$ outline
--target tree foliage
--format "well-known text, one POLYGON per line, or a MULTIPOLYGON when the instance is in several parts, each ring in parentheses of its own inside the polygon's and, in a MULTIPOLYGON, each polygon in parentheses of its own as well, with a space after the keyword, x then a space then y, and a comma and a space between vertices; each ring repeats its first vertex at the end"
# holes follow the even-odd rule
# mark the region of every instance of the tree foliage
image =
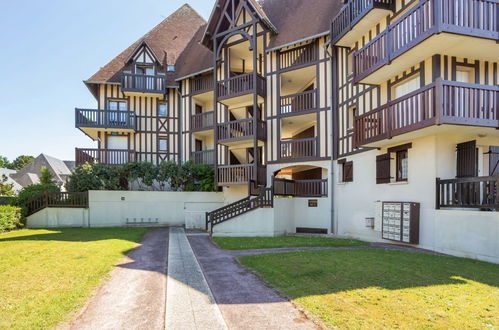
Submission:
POLYGON ((69 178, 66 188, 70 192, 83 192, 91 190, 129 190, 131 186, 138 187, 138 190, 181 191, 215 191, 214 178, 214 170, 210 167, 206 165, 197 165, 190 162, 180 165, 174 162, 163 162, 159 167, 147 162, 137 162, 118 166, 109 166, 100 164, 88 163, 78 166, 69 178))
POLYGON ((26 155, 20 155, 22 156, 18 156, 13 162, 9 164, 8 168, 14 170, 19 170, 21 169, 33 160, 35 159, 35 157, 26 155))
POLYGON ((0 156, 0 168, 9 168, 10 163, 8 159, 6 157, 2 156, 0 156))
POLYGON ((59 192, 60 190, 58 186, 51 184, 36 184, 25 187, 19 192, 18 196, 14 201, 13 205, 23 206, 29 201, 38 197, 42 196, 46 192, 59 192))
POLYGON ((7 183, 8 178, 6 175, 2 175, 0 178, 0 196, 3 197, 13 197, 15 194, 13 190, 14 184, 10 183, 12 184, 7 183))
POLYGON ((51 185, 56 185, 56 182, 53 175, 47 167, 41 167, 40 172, 40 176, 39 181, 40 179, 40 184, 51 185))

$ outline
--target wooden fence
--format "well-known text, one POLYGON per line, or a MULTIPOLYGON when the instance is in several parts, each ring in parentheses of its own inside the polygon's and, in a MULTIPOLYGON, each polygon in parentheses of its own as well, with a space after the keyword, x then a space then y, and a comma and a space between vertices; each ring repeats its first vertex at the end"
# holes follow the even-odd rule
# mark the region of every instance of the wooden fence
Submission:
POLYGON ((43 209, 48 208, 88 208, 88 192, 79 193, 59 192, 45 192, 43 195, 29 201, 24 205, 27 209, 27 216, 31 215, 43 209))

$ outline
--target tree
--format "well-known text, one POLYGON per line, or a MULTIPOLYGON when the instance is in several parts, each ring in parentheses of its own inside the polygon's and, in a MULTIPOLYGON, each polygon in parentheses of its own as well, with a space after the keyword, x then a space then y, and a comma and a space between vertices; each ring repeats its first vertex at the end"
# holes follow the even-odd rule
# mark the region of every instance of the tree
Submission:
POLYGON ((0 156, 0 168, 9 168, 10 163, 6 157, 2 156, 0 156))
POLYGON ((15 170, 19 170, 21 169, 33 160, 36 159, 32 156, 24 155, 20 155, 22 156, 18 156, 9 166, 9 169, 15 170))
POLYGON ((0 196, 3 197, 12 197, 14 196, 14 192, 13 190, 14 184, 8 184, 7 182, 8 178, 6 175, 2 175, 2 176, 0 179, 0 196))
POLYGON ((42 167, 40 170, 40 184, 49 185, 55 185, 56 183, 53 175, 47 167, 42 167))

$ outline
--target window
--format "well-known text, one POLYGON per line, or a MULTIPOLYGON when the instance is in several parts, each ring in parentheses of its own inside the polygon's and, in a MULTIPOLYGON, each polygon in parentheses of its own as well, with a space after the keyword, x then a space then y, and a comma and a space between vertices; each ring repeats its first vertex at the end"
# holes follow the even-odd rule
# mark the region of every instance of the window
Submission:
POLYGON ((390 170, 390 162, 391 158, 389 153, 381 155, 380 155, 376 157, 376 183, 379 184, 383 184, 390 183, 391 179, 390 170))
POLYGON ((473 67, 463 66, 458 66, 456 69, 456 81, 466 83, 472 83, 474 80, 475 71, 473 67))
POLYGON ((354 127, 355 117, 357 109, 356 106, 353 106, 349 108, 348 113, 348 125, 347 129, 349 132, 353 131, 354 127))
POLYGON ((406 150, 401 150, 396 153, 396 171, 397 169, 396 181, 399 182, 407 181, 408 179, 408 151, 406 150))
POLYGON ((353 182, 353 161, 347 161, 349 162, 344 162, 342 165, 342 182, 353 182))
POLYGON ((126 111, 128 110, 127 101, 110 100, 109 102, 108 100, 108 110, 117 111, 126 111))
POLYGON ((478 175, 478 151, 476 141, 471 141, 467 142, 458 144, 456 148, 457 156, 457 178, 474 177, 478 175))
POLYGON ((163 137, 161 138, 159 138, 159 147, 158 147, 160 152, 167 152, 168 150, 168 139, 163 137))
POLYGON ((164 117, 168 116, 168 107, 167 103, 162 102, 158 104, 158 116, 160 116, 164 117))
POLYGON ((400 83, 394 86, 393 90, 395 98, 399 98, 412 92, 420 88, 420 77, 418 74, 416 77, 406 81, 400 83))
POLYGON ((170 72, 174 72, 175 70, 175 65, 167 65, 167 71, 170 72))
POLYGON ((137 66, 136 69, 136 74, 143 75, 154 75, 154 67, 150 66, 137 66))
POLYGON ((352 51, 349 55, 348 53, 347 62, 347 77, 351 77, 349 76, 353 75, 353 56, 354 52, 352 51))

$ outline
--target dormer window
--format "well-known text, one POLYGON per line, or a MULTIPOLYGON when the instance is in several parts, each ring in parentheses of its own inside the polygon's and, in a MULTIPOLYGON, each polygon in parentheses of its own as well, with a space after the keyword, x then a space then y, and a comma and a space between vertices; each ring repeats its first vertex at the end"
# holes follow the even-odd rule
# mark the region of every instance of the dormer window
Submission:
POLYGON ((175 70, 175 65, 167 65, 167 71, 170 72, 174 72, 175 70))
POLYGON ((141 75, 147 75, 151 76, 154 75, 154 67, 152 66, 143 66, 137 65, 136 68, 136 74, 141 75))

